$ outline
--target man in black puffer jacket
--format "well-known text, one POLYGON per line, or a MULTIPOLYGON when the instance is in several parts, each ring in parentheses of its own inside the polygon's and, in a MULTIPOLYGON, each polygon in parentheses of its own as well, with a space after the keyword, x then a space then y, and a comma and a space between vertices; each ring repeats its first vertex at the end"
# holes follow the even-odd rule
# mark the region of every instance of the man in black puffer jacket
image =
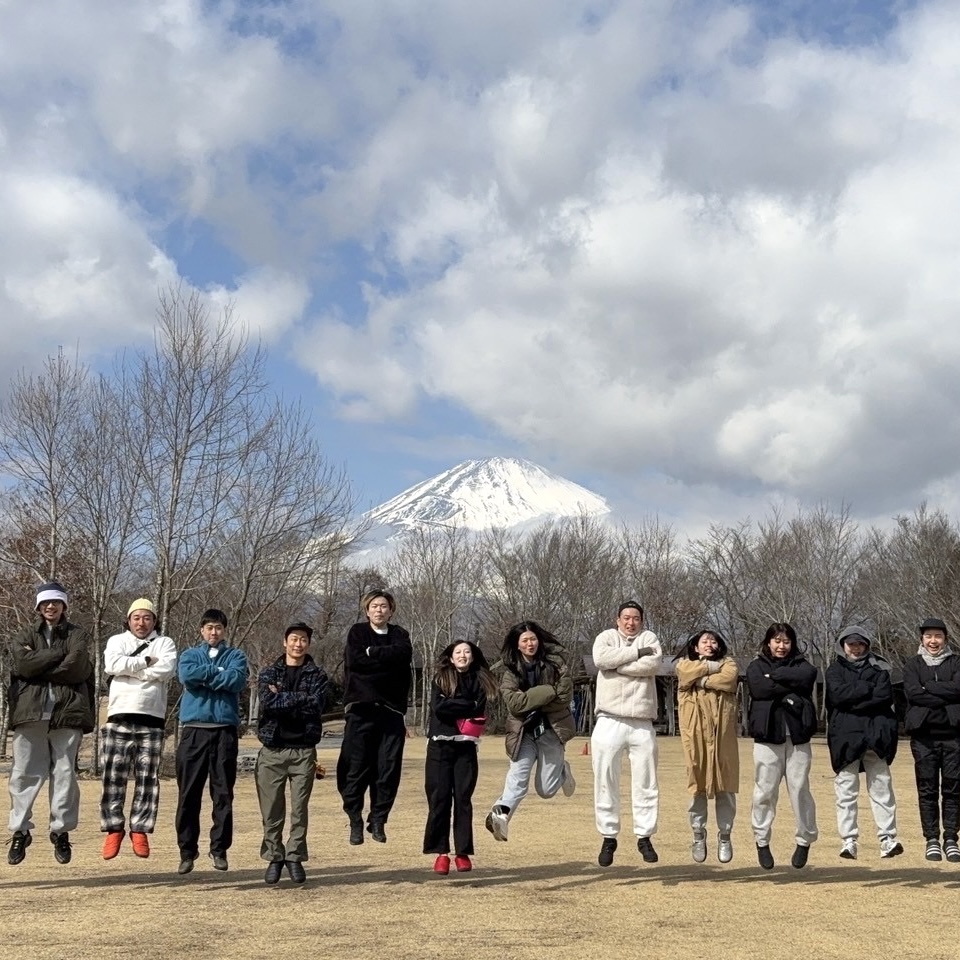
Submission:
POLYGON ((929 617, 920 626, 921 641, 918 653, 904 662, 903 669, 907 709, 904 726, 911 737, 911 749, 914 759, 921 823, 926 843, 925 858, 930 861, 941 861, 944 855, 950 863, 960 863, 960 846, 957 841, 960 830, 960 660, 948 646, 948 632, 944 620, 929 617), (942 797, 943 849, 940 845, 940 815, 942 797))
POLYGON ((843 859, 857 859, 858 819, 858 799, 861 769, 865 772, 868 793, 880 840, 881 857, 888 858, 904 852, 897 838, 896 805, 889 765, 894 759, 897 748, 897 727, 889 663, 870 653, 871 637, 862 627, 852 626, 842 630, 837 642, 837 660, 826 670, 825 679, 828 714, 828 742, 835 779, 838 827, 842 843, 840 855, 843 859))

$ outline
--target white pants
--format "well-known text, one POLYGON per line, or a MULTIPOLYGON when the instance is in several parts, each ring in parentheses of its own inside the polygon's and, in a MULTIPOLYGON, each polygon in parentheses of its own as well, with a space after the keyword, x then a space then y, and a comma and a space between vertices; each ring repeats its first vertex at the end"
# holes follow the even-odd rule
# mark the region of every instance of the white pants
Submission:
POLYGON ((594 779, 596 823, 598 832, 605 837, 616 837, 620 830, 620 785, 623 754, 628 754, 631 769, 633 828, 637 837, 649 837, 655 834, 657 829, 659 794, 657 778, 658 745, 651 720, 598 716, 591 739, 592 760, 594 779))
POLYGON ((31 831, 35 826, 32 817, 34 803, 45 782, 49 781, 49 830, 54 833, 69 832, 77 828, 78 821, 80 792, 75 771, 75 764, 83 733, 78 729, 50 729, 48 720, 20 724, 13 731, 13 760, 8 784, 11 803, 9 826, 10 831, 31 831))
POLYGON ((802 846, 808 846, 818 839, 815 804, 809 786, 812 755, 810 744, 795 745, 788 739, 783 745, 754 743, 755 783, 752 810, 752 824, 756 843, 761 846, 769 845, 777 804, 781 779, 785 779, 788 793, 796 822, 796 844, 802 846))
MULTIPOLYGON (((731 792, 717 792, 714 800, 716 824, 719 834, 728 835, 732 832, 736 811, 736 794, 731 792)), ((688 810, 691 828, 697 832, 706 830, 708 813, 708 798, 705 792, 691 795, 688 810)))
MULTIPOLYGON (((873 751, 869 751, 861 758, 866 778, 867 790, 879 838, 895 838, 897 834, 896 817, 896 804, 889 765, 873 751)), ((835 777, 838 831, 842 840, 857 839, 859 834, 858 823, 858 798, 860 786, 859 770, 861 761, 857 760, 843 768, 835 777)))
POLYGON ((517 757, 509 766, 502 795, 494 804, 507 807, 511 818, 526 795, 535 766, 535 788, 538 795, 546 800, 553 797, 561 787, 564 779, 564 746, 553 730, 546 730, 542 736, 535 740, 529 735, 523 735, 517 757))

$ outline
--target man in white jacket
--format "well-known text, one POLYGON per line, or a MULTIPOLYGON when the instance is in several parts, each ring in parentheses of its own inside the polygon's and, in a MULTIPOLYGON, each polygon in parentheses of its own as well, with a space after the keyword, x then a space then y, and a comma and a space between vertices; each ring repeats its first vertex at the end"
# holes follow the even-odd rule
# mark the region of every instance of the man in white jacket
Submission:
POLYGON ((631 768, 633 825, 639 851, 646 863, 657 863, 658 857, 650 839, 657 829, 659 794, 657 778, 657 744, 653 724, 658 712, 655 677, 662 658, 662 650, 655 634, 643 629, 643 609, 637 601, 629 600, 620 604, 615 629, 608 629, 598 635, 593 646, 593 660, 599 672, 596 683, 596 720, 591 740, 594 779, 596 823, 603 840, 597 863, 605 867, 612 865, 620 826, 620 784, 623 753, 628 753, 631 768))
POLYGON ((105 860, 118 856, 125 832, 124 808, 128 778, 132 772, 135 778, 134 795, 130 812, 131 845, 136 856, 148 857, 150 852, 148 836, 155 828, 159 801, 160 775, 169 680, 175 674, 177 655, 173 639, 157 634, 155 607, 148 598, 134 600, 127 612, 127 631, 109 638, 104 651, 104 671, 110 678, 107 719, 102 731, 101 750, 102 771, 101 830, 105 835, 102 855, 105 860))

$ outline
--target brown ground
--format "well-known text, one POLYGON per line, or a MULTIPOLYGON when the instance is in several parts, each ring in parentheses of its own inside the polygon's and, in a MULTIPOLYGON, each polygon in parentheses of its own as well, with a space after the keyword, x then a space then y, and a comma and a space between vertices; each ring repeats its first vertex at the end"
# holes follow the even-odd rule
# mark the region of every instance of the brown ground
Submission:
MULTIPOLYGON (((862 804, 860 861, 839 860, 831 777, 825 744, 816 743, 813 784, 822 834, 805 871, 791 869, 792 815, 784 794, 772 844, 779 865, 768 874, 757 867, 749 827, 749 790, 742 797, 733 864, 718 865, 711 834, 711 859, 702 866, 690 862, 683 760, 678 739, 660 739, 661 827, 655 842, 661 858, 656 867, 642 864, 629 832, 623 834, 614 866, 604 871, 595 864, 600 842, 593 823, 591 763, 578 739, 567 750, 580 786, 572 799, 529 797, 512 823, 509 843, 495 843, 482 825, 487 806, 498 794, 507 763, 501 739, 492 738, 482 743, 480 783, 475 794, 477 850, 474 873, 437 878, 420 849, 425 808, 422 787, 424 740, 409 740, 399 801, 388 825, 389 844, 350 847, 332 776, 337 749, 323 749, 321 758, 332 774, 314 792, 308 884, 295 889, 285 877, 275 889, 264 886, 259 852, 260 826, 252 776, 238 781, 235 840, 228 874, 215 873, 205 859, 184 879, 176 875, 178 857, 172 825, 176 785, 164 782, 160 823, 150 860, 137 860, 127 844, 114 862, 101 861, 97 819, 98 783, 83 783, 82 827, 76 832, 73 863, 57 865, 44 832, 39 830, 24 862, 15 868, 0 862, 0 940, 5 958, 277 957, 478 960, 483 957, 593 960, 619 957, 750 958, 883 958, 939 960, 958 956, 955 916, 960 866, 924 863, 909 750, 904 742, 895 769, 905 856, 881 862, 867 803, 862 804)), ((743 780, 749 782, 751 744, 742 742, 743 780)))

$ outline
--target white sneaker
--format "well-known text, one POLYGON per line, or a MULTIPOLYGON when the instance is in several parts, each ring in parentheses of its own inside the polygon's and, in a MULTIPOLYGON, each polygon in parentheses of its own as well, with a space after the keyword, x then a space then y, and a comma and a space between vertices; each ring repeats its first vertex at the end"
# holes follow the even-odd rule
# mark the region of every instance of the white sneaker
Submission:
POLYGON ((492 834, 497 841, 508 841, 508 815, 496 809, 490 811, 485 819, 485 826, 492 834))
POLYGON ((693 834, 693 841, 691 847, 692 857, 695 863, 704 863, 707 857, 706 830, 697 831, 695 830, 693 834))
POLYGON ((568 761, 564 761, 563 770, 563 778, 561 786, 563 794, 567 797, 571 797, 574 793, 576 788, 576 781, 568 761))
POLYGON ((844 859, 856 860, 858 856, 857 841, 853 839, 848 839, 843 842, 839 856, 844 859))
POLYGON ((881 858, 890 858, 901 854, 904 852, 902 844, 894 837, 886 837, 881 840, 880 845, 881 858))
POLYGON ((732 861, 733 857, 733 853, 732 840, 730 834, 718 834, 718 860, 722 863, 728 863, 732 861))

